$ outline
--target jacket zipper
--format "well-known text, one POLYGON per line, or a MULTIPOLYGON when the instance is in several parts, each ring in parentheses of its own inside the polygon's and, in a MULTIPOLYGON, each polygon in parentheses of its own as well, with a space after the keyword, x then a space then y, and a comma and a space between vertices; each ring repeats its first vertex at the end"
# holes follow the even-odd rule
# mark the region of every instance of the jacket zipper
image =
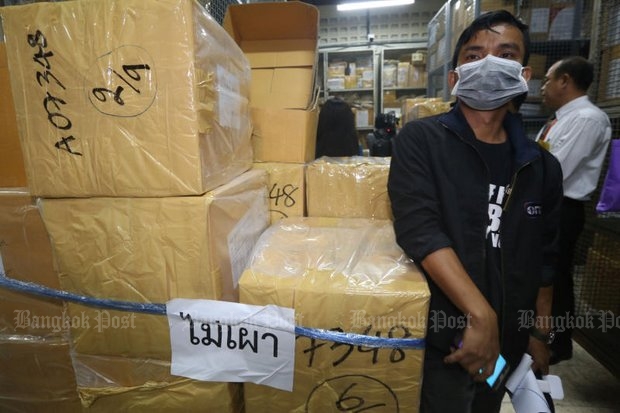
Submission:
MULTIPOLYGON (((500 262, 501 268, 500 273, 501 277, 502 309, 501 332, 500 337, 500 349, 502 344, 505 331, 504 332, 505 324, 505 303, 506 299, 505 288, 505 281, 504 277, 505 273, 504 256, 504 252, 503 247, 500 251, 500 262)), ((516 182, 517 177, 524 168, 532 163, 532 161, 529 161, 519 167, 515 172, 512 179, 511 184, 506 201, 502 209, 502 217, 508 208, 516 182)), ((500 241, 501 245, 503 245, 503 236, 502 225, 504 221, 502 220, 500 223, 500 229, 499 233, 500 241)))

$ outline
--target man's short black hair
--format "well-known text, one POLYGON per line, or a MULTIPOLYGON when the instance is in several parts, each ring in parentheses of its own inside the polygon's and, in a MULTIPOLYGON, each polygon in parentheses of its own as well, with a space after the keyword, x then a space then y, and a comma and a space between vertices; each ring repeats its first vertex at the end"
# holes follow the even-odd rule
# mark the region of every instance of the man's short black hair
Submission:
POLYGON ((572 78, 574 83, 581 91, 586 92, 592 83, 594 78, 594 65, 589 61, 583 57, 579 56, 571 56, 561 60, 553 73, 554 80, 555 79, 564 74, 568 74, 572 78))
POLYGON ((475 19, 461 34, 457 42, 452 59, 452 69, 457 68, 459 53, 464 44, 470 41, 473 36, 478 32, 482 30, 492 30, 491 27, 503 23, 516 27, 523 33, 524 51, 522 66, 526 66, 529 60, 530 52, 530 39, 528 26, 506 10, 498 10, 484 13, 475 19))

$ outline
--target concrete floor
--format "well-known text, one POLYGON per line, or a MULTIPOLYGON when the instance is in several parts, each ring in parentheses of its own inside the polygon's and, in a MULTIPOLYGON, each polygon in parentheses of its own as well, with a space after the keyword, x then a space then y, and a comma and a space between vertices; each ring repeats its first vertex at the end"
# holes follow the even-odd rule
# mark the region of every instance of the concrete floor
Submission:
MULTIPOLYGON (((550 374, 557 375, 561 378, 565 396, 563 400, 554 400, 556 413, 620 413, 620 381, 580 346, 574 342, 573 358, 568 361, 564 361, 550 368, 550 374)), ((510 400, 507 396, 502 405, 501 413, 515 413, 510 400)))

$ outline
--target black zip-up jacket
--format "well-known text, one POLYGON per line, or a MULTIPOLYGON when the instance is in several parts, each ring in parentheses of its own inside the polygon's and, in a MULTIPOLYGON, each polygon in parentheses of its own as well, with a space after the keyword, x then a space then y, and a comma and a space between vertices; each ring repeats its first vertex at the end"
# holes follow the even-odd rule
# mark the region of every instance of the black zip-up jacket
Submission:
MULTIPOLYGON (((489 173, 485 163, 474 145, 475 136, 457 104, 450 112, 407 123, 394 139, 388 186, 394 217, 394 227, 398 243, 409 257, 418 263, 434 251, 447 247, 453 248, 468 274, 483 293, 489 288, 486 270, 486 233, 488 222, 489 173)), ((528 322, 532 322, 539 288, 552 282, 557 254, 557 231, 562 194, 562 175, 559 163, 553 156, 525 136, 520 115, 508 113, 503 123, 511 145, 512 167, 510 192, 502 213, 500 230, 501 254, 501 286, 502 308, 498 309, 501 352, 514 367, 518 363, 528 344, 528 322)), ((427 331, 427 344, 448 354, 459 329, 463 328, 463 315, 427 275, 431 294, 431 300, 427 331)))

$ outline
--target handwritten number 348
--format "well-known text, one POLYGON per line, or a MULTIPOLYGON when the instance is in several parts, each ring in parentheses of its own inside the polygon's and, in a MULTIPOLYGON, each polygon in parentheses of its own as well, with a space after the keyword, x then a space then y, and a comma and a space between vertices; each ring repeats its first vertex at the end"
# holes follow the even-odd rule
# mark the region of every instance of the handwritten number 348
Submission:
MULTIPOLYGON (((124 91, 124 87, 119 85, 114 91, 106 88, 94 88, 92 91, 94 97, 101 102, 106 102, 108 94, 112 96, 114 101, 119 105, 123 106, 125 103, 121 96, 122 92, 124 91)), ((122 68, 124 73, 131 79, 136 82, 140 82, 141 77, 137 70, 150 70, 149 64, 141 64, 139 65, 123 65, 122 68)), ((140 90, 136 87, 121 74, 110 68, 109 71, 110 71, 123 82, 137 93, 140 94, 140 90)))

